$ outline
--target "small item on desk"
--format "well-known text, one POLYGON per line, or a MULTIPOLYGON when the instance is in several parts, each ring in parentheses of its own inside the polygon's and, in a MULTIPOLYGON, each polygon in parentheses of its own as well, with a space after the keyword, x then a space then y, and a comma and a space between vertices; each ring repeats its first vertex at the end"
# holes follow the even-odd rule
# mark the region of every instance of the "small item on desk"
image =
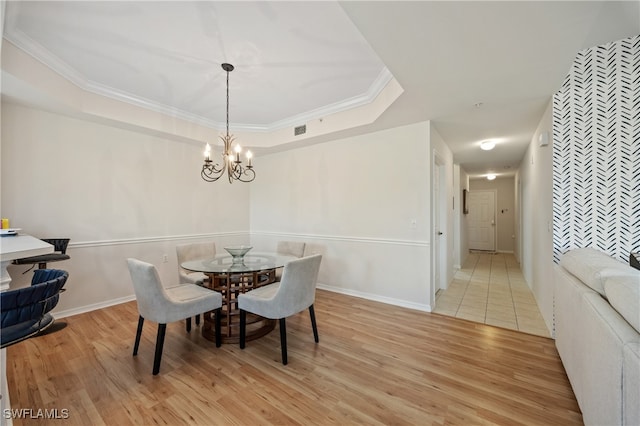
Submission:
POLYGON ((0 236, 12 236, 17 235, 17 231, 21 230, 19 229, 10 229, 9 226, 9 219, 7 218, 1 218, 1 223, 0 236))
POLYGON ((15 236, 21 229, 17 228, 13 229, 9 227, 9 219, 7 218, 1 218, 1 223, 0 236, 4 237, 5 236, 15 236))

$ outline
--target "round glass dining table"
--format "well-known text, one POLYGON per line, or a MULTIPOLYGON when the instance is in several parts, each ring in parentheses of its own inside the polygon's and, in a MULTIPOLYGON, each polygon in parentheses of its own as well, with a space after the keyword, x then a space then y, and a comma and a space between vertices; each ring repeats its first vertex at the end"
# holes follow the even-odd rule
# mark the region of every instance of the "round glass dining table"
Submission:
POLYGON ((267 252, 250 252, 243 257, 242 263, 233 263, 233 259, 231 255, 225 254, 218 255, 213 258, 203 259, 183 262, 181 266, 185 269, 198 272, 202 272, 206 274, 213 273, 217 274, 238 273, 249 273, 276 269, 282 267, 288 262, 295 259, 297 257, 267 252))
MULTIPOLYGON (((227 254, 223 254, 210 258, 183 262, 180 267, 195 272, 201 272, 208 276, 208 280, 202 284, 206 287, 221 293, 223 298, 222 315, 222 343, 237 343, 239 339, 239 311, 237 303, 238 295, 256 288, 275 282, 276 278, 275 270, 282 267, 288 262, 297 259, 296 257, 267 252, 252 252, 244 256, 240 263, 227 254)), ((276 321, 247 313, 247 340, 252 340, 264 336, 275 328, 276 321)), ((215 328, 213 312, 209 312, 204 315, 204 323, 202 329, 203 337, 215 342, 215 328)))

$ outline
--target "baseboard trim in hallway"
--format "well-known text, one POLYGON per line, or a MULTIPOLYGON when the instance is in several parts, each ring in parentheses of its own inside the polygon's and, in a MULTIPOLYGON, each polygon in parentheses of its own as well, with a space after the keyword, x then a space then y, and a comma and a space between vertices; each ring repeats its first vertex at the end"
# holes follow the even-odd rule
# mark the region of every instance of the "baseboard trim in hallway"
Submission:
POLYGON ((550 333, 545 324, 534 297, 525 280, 513 254, 487 252, 487 253, 471 252, 462 268, 456 272, 453 280, 447 289, 436 294, 436 306, 433 313, 445 315, 550 338, 550 333))

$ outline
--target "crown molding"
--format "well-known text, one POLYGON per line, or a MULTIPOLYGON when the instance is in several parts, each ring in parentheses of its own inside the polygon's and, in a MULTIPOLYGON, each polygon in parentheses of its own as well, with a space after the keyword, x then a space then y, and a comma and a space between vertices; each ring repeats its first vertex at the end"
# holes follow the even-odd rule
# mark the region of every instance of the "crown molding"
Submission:
POLYGON ((84 76, 48 50, 21 31, 9 28, 6 28, 3 38, 39 62, 43 64, 78 87, 85 89, 88 83, 84 76))
MULTIPOLYGON (((89 80, 79 72, 21 31, 8 27, 3 37, 15 46, 46 66, 84 91, 126 103, 165 115, 178 118, 192 123, 219 130, 225 129, 226 124, 167 105, 89 80)), ((245 123, 235 123, 231 126, 233 131, 244 132, 259 132, 268 133, 285 128, 298 126, 313 120, 369 104, 374 101, 381 92, 394 77, 385 66, 365 93, 322 107, 292 116, 266 125, 245 123)))
POLYGON ((366 105, 374 101, 380 93, 393 78, 393 76, 385 66, 366 92, 362 94, 319 108, 285 119, 274 122, 265 131, 272 131, 284 128, 297 126, 303 124, 311 120, 331 115, 336 113, 366 105))
POLYGON ((112 99, 166 115, 184 120, 189 122, 218 130, 224 129, 226 125, 225 123, 214 121, 199 115, 193 114, 180 109, 173 107, 117 89, 91 81, 87 81, 87 84, 82 89, 94 94, 112 99))

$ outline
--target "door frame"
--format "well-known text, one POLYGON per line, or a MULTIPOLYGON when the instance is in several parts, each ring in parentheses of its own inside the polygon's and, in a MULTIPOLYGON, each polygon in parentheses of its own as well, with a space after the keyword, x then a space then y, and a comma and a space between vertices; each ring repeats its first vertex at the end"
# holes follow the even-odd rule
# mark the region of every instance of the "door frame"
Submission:
POLYGON ((447 215, 447 206, 446 163, 441 155, 434 148, 432 159, 432 183, 438 182, 438 189, 433 184, 431 213, 432 217, 431 236, 432 241, 431 248, 431 261, 432 269, 430 290, 434 309, 436 304, 435 299, 436 291, 441 288, 446 289, 448 285, 447 278, 447 269, 448 237, 447 233, 449 221, 447 215), (444 235, 438 235, 439 230, 444 235), (435 281, 439 278, 439 282, 435 281))

